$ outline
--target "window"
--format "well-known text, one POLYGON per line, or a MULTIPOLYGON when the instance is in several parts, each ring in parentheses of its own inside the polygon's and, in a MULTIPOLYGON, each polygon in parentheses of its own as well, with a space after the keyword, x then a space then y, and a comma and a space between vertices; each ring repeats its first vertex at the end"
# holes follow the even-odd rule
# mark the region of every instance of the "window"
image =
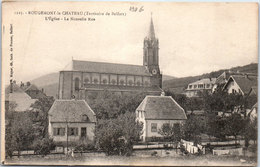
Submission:
POLYGON ((88 116, 84 114, 83 116, 82 114, 82 121, 87 122, 89 122, 89 117, 88 116))
POLYGON ((133 85, 133 81, 131 80, 129 80, 128 83, 128 85, 132 86, 133 85))
POLYGON ((107 84, 107 79, 103 79, 102 83, 103 81, 103 84, 107 84))
POLYGON ((81 127, 81 137, 84 138, 86 137, 87 133, 87 128, 85 127, 81 127))
POLYGON ((120 80, 120 85, 124 85, 124 80, 120 80))
POLYGON ((87 85, 89 83, 89 79, 87 78, 85 78, 84 81, 84 85, 87 85))
POLYGON ((173 125, 174 129, 180 129, 180 124, 178 123, 174 123, 174 127, 173 125))
POLYGON ((234 89, 232 89, 232 93, 234 94, 238 92, 234 89))
POLYGON ((165 123, 162 125, 166 128, 170 128, 170 124, 169 123, 165 123))
POLYGON ((75 127, 71 128, 68 128, 68 135, 71 136, 77 136, 78 134, 78 128, 73 128, 75 127))
POLYGON ((140 81, 137 81, 136 85, 137 83, 137 86, 139 86, 141 85, 140 81))
POLYGON ((209 88, 210 88, 210 84, 207 84, 206 87, 209 88))
POLYGON ((79 78, 75 78, 75 90, 79 90, 79 78))
POLYGON ((203 84, 199 84, 198 87, 199 88, 203 88, 204 87, 203 84))
POLYGON ((189 85, 189 89, 192 89, 192 85, 189 85))
POLYGON ((65 134, 65 128, 53 128, 53 135, 56 136, 64 136, 65 134))
POLYGON ((151 132, 157 132, 157 123, 151 123, 151 132))
POLYGON ((96 78, 93 80, 96 85, 98 83, 98 79, 96 78))
POLYGON ((114 80, 113 78, 111 82, 114 86, 116 83, 115 78, 114 80))
POLYGON ((197 85, 194 85, 194 88, 197 88, 197 85))

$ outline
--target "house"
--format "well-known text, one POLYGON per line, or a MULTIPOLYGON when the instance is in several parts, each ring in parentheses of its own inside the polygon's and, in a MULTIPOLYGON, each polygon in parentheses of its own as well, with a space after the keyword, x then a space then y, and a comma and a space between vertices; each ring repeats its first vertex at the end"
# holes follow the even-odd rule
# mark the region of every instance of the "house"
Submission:
POLYGON ((190 83, 185 91, 186 96, 189 97, 199 97, 199 94, 204 91, 211 92, 212 92, 212 89, 216 81, 216 78, 203 78, 205 79, 201 79, 192 83, 190 83))
POLYGON ((231 75, 228 80, 226 84, 223 86, 223 90, 228 92, 229 94, 232 93, 238 93, 244 95, 242 96, 249 94, 252 87, 257 87, 257 80, 258 80, 257 76, 241 75, 231 75))
POLYGON ((144 141, 146 141, 153 137, 162 137, 162 135, 158 133, 160 128, 165 124, 178 125, 182 124, 187 118, 187 117, 183 108, 170 96, 146 96, 142 102, 140 104, 136 110, 136 120, 143 123, 143 132, 141 138, 144 141))
POLYGON ((58 99, 60 100, 55 100, 55 101, 50 109, 48 114, 49 120, 49 125, 48 129, 49 135, 53 138, 54 142, 76 142, 80 140, 93 141, 94 137, 94 131, 96 123, 96 116, 92 109, 90 107, 86 102, 85 100, 62 100, 58 99))
POLYGON ((20 88, 24 90, 32 99, 38 99, 46 97, 46 95, 43 91, 43 88, 41 91, 36 85, 29 83, 31 82, 27 82, 26 85, 22 83, 20 84, 20 88))
POLYGON ((106 90, 121 94, 128 93, 138 93, 142 92, 148 95, 160 95, 162 91, 162 75, 160 71, 159 64, 159 41, 155 34, 153 22, 151 18, 150 26, 148 34, 144 39, 143 46, 143 64, 141 65, 119 64, 115 63, 99 62, 95 62, 79 60, 72 60, 59 74, 58 98, 61 99, 72 99, 72 98, 88 100, 88 96, 106 90))
POLYGON ((258 107, 258 103, 256 103, 251 109, 249 113, 248 112, 248 116, 249 116, 251 121, 255 121, 253 120, 257 119, 257 113, 258 107))
POLYGON ((212 91, 214 92, 217 88, 218 87, 223 87, 227 82, 230 77, 230 76, 234 76, 234 75, 238 76, 242 76, 246 75, 251 76, 257 76, 257 74, 253 73, 244 73, 237 71, 236 72, 232 71, 228 70, 230 71, 225 71, 220 75, 216 78, 216 81, 213 87, 212 91))
POLYGON ((15 82, 5 88, 5 109, 8 110, 11 104, 13 104, 17 107, 14 108, 14 111, 21 112, 28 111, 31 109, 31 105, 36 101, 36 99, 32 99, 23 89, 21 89, 19 85, 18 86, 15 82))

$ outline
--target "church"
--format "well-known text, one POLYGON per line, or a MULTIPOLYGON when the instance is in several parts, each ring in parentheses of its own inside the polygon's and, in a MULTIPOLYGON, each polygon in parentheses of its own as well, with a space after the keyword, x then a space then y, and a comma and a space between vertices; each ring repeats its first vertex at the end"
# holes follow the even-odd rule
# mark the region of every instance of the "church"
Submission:
POLYGON ((160 95, 162 92, 162 75, 160 71, 159 64, 159 42, 155 35, 154 27, 152 17, 151 20, 148 35, 144 38, 143 47, 143 65, 116 64, 112 63, 102 62, 94 62, 77 60, 73 60, 64 70, 60 71, 59 77, 58 94, 58 99, 86 99, 89 94, 106 90, 122 94, 127 93, 140 93, 142 92, 148 95, 160 95))

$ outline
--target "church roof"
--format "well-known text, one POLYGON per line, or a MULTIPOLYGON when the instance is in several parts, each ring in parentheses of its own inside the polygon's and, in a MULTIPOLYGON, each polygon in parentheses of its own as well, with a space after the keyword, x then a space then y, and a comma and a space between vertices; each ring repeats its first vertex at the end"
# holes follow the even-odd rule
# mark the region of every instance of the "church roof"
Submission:
POLYGON ((120 64, 111 63, 101 62, 82 61, 77 60, 72 60, 72 61, 68 66, 67 65, 63 71, 78 71, 89 72, 106 73, 119 74, 138 75, 147 76, 151 76, 151 75, 148 70, 145 66, 138 65, 120 64))
POLYGON ((88 117, 90 122, 96 122, 96 118, 95 114, 88 104, 87 104, 85 100, 55 100, 50 110, 49 109, 49 114, 50 122, 85 122, 82 120, 82 116, 85 115, 88 117))
POLYGON ((160 120, 164 119, 169 120, 183 120, 187 119, 184 109, 170 96, 146 96, 144 100, 141 103, 136 110, 139 111, 145 111, 145 119, 156 119, 160 120))

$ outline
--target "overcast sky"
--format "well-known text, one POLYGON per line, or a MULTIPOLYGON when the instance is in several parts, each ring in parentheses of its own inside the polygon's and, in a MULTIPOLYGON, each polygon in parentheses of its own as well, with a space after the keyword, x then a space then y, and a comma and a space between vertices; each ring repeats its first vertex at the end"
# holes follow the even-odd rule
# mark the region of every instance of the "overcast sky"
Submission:
POLYGON ((92 61, 118 63, 142 65, 143 60, 143 39, 147 35, 152 11, 156 36, 159 40, 159 54, 160 68, 163 74, 171 75, 177 77, 182 77, 196 75, 209 72, 220 69, 244 65, 257 61, 257 44, 258 18, 257 3, 162 3, 150 3, 146 2, 136 3, 114 3, 72 2, 62 3, 29 3, 3 4, 3 20, 5 28, 5 32, 3 36, 4 42, 4 54, 3 65, 6 70, 5 77, 9 75, 9 49, 10 37, 9 30, 10 24, 13 24, 14 40, 14 74, 17 81, 27 81, 49 73, 61 71, 72 59, 92 61), (61 11, 117 12, 126 13, 126 16, 94 16, 95 21, 45 21, 45 16, 39 15, 14 15, 14 11, 61 11), (139 7, 143 6, 144 11, 140 12, 133 12, 129 11, 130 6, 139 7))

